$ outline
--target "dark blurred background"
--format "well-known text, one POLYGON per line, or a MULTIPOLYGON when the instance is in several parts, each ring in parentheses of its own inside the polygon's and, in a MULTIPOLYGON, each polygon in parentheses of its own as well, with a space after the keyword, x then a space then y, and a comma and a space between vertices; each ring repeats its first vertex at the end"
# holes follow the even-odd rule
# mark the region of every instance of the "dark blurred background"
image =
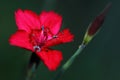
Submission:
MULTIPOLYGON (((14 17, 14 13, 17 9, 21 8, 22 9, 29 9, 39 14, 42 10, 48 10, 46 11, 53 10, 62 15, 63 19, 63 23, 62 28, 70 28, 72 33, 75 35, 75 39, 73 43, 64 44, 53 48, 56 49, 61 50, 63 53, 64 59, 60 65, 64 64, 67 59, 75 52, 79 45, 82 41, 83 37, 88 25, 103 9, 109 2, 112 2, 112 6, 110 10, 107 15, 106 19, 102 27, 103 27, 99 33, 84 50, 76 59, 74 63, 72 65, 64 74, 61 78, 60 80, 120 80, 120 46, 119 48, 120 42, 120 1, 118 0, 1 0, 0 3, 0 80, 24 80, 25 76, 25 72, 31 52, 28 51, 17 47, 11 46, 9 44, 8 40, 11 34, 13 34, 17 29, 14 17)), ((38 67, 35 78, 32 80, 52 80, 52 79, 58 71, 59 70, 61 66, 59 67, 57 71, 51 72, 43 65, 45 64, 42 64, 38 67)))

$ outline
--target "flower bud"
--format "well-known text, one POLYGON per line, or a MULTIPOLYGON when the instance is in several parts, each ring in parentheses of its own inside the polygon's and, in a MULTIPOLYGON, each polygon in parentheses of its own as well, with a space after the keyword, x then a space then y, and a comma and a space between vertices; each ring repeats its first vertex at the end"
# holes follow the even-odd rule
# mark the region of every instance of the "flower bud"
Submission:
POLYGON ((83 40, 83 44, 87 44, 96 34, 97 32, 98 34, 98 32, 101 28, 104 21, 107 13, 110 7, 111 7, 111 3, 109 3, 99 15, 90 23, 86 32, 83 40))

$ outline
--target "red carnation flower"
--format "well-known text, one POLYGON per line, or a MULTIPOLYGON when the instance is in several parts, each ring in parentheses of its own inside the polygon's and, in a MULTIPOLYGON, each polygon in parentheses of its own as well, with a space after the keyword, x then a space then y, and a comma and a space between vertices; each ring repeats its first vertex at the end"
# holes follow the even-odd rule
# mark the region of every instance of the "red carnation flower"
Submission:
POLYGON ((61 51, 57 50, 54 50, 49 47, 53 46, 64 43, 69 42, 71 42, 73 40, 73 36, 70 32, 69 29, 65 29, 62 31, 60 31, 61 24, 62 22, 62 18, 61 16, 57 14, 52 11, 48 12, 43 11, 40 15, 38 15, 35 13, 29 10, 25 10, 23 11, 19 9, 19 10, 16 11, 15 14, 16 23, 18 27, 18 30, 11 36, 9 40, 10 44, 16 46, 27 49, 35 53, 43 62, 49 69, 50 70, 55 70, 59 65, 63 58, 62 59, 62 55, 61 51))

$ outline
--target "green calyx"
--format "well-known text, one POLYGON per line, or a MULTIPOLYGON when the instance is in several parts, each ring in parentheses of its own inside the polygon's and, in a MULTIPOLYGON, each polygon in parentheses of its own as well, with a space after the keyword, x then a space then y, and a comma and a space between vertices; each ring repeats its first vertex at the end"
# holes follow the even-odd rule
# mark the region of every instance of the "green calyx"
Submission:
POLYGON ((82 43, 85 45, 86 45, 91 41, 94 36, 95 35, 89 35, 87 31, 85 35, 82 43))

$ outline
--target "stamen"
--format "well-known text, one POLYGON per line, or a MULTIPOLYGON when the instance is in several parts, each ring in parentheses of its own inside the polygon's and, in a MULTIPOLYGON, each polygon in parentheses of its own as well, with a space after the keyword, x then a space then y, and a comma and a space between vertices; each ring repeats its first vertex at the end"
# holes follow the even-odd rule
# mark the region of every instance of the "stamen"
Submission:
POLYGON ((53 35, 53 38, 57 38, 58 36, 57 35, 53 35))
POLYGON ((44 31, 44 26, 40 27, 42 28, 42 31, 44 31))
POLYGON ((40 52, 41 48, 40 47, 36 45, 37 46, 33 46, 33 48, 36 52, 40 52))

